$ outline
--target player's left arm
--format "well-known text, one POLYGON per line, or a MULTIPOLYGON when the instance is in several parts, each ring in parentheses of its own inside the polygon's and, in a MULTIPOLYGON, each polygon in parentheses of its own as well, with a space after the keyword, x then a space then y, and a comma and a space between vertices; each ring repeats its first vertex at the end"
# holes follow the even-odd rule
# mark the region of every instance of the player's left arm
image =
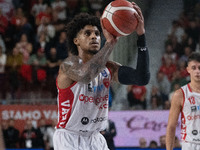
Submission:
POLYGON ((136 29, 136 32, 138 36, 137 44, 138 48, 138 53, 137 64, 136 69, 126 66, 120 66, 117 72, 118 77, 118 81, 123 84, 129 85, 133 84, 138 85, 144 85, 148 84, 150 78, 149 63, 149 56, 148 49, 146 45, 145 34, 144 22, 144 18, 141 10, 138 6, 138 5, 133 2, 132 1, 133 7, 137 12, 135 15, 138 21, 138 25, 136 29))
POLYGON ((133 68, 128 66, 124 66, 118 63, 110 61, 105 65, 111 70, 112 76, 113 81, 115 81, 122 84, 129 85, 144 85, 148 84, 150 78, 149 63, 149 58, 148 49, 145 45, 145 36, 143 35, 138 37, 138 42, 137 40, 138 48, 138 53, 137 64, 136 68, 133 68))

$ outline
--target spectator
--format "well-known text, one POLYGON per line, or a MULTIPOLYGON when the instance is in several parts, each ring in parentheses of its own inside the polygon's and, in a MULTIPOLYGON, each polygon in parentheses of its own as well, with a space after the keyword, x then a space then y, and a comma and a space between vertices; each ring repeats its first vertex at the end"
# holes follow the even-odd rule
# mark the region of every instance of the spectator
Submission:
POLYGON ((51 91, 52 95, 52 97, 56 97, 57 93, 56 84, 56 78, 58 73, 59 67, 61 63, 61 60, 58 58, 56 48, 54 47, 53 46, 50 50, 50 54, 47 58, 47 75, 48 75, 47 77, 49 82, 47 82, 48 85, 47 86, 50 91, 51 91))
POLYGON ((91 7, 91 8, 93 11, 94 12, 98 10, 101 10, 106 7, 103 6, 107 6, 107 5, 110 1, 103 2, 105 1, 103 0, 89 0, 91 7), (107 4, 104 4, 105 3, 107 4))
POLYGON ((47 7, 47 5, 42 1, 44 0, 37 0, 37 3, 34 4, 31 10, 31 14, 35 17, 41 12, 44 12, 47 7))
POLYGON ((66 1, 62 0, 55 0, 55 1, 51 3, 52 9, 52 11, 56 12, 58 16, 58 19, 62 21, 66 20, 67 16, 67 12, 66 11, 67 5, 66 1))
POLYGON ((1 126, 3 131, 3 135, 5 131, 6 130, 8 129, 8 120, 2 120, 1 122, 1 126))
POLYGON ((32 122, 31 120, 27 120, 25 126, 24 125, 24 130, 22 131, 21 142, 21 148, 38 148, 38 141, 37 132, 35 128, 33 127, 32 122))
POLYGON ((180 43, 180 41, 179 43, 177 37, 173 36, 170 38, 170 43, 172 44, 173 50, 177 55, 178 59, 182 54, 183 56, 183 47, 180 43))
POLYGON ((181 148, 181 145, 178 137, 176 136, 175 135, 174 148, 181 148))
POLYGON ((171 91, 172 91, 175 84, 179 84, 181 86, 188 83, 190 81, 185 78, 181 77, 181 75, 180 70, 176 70, 173 74, 172 80, 171 83, 171 91))
POLYGON ((19 130, 14 127, 15 121, 14 119, 9 119, 8 123, 8 127, 4 132, 4 139, 6 148, 19 148, 19 130))
POLYGON ((158 148, 158 145, 156 141, 152 140, 152 142, 151 140, 148 148, 154 149, 158 148))
POLYGON ((56 120, 58 119, 53 119, 52 122, 51 126, 47 127, 47 129, 45 133, 44 134, 45 148, 45 150, 53 150, 53 135, 55 131, 55 126, 56 126, 58 121, 56 120))
POLYGON ((139 148, 147 148, 147 142, 145 138, 141 137, 139 140, 139 148))
POLYGON ((145 86, 129 85, 127 88, 128 94, 127 92, 127 96, 130 108, 133 109, 146 109, 146 88, 145 86))
POLYGON ((177 70, 181 71, 180 72, 181 79, 182 78, 189 78, 189 73, 187 71, 186 67, 187 65, 185 61, 181 60, 179 60, 177 64, 177 70))
POLYGON ((49 43, 46 38, 46 33, 45 32, 41 32, 39 36, 37 38, 34 44, 34 49, 33 53, 37 53, 37 50, 41 48, 41 49, 45 51, 45 54, 47 57, 50 45, 50 41, 49 43))
POLYGON ((45 10, 46 11, 40 12, 37 16, 36 14, 35 21, 35 25, 37 26, 41 25, 44 21, 42 20, 45 18, 47 18, 48 21, 51 21, 52 19, 52 10, 51 6, 47 6, 45 10))
POLYGON ((3 34, 1 35, 5 34, 8 24, 9 23, 7 19, 2 13, 2 9, 0 7, 0 34, 3 34))
POLYGON ((179 22, 178 20, 174 20, 172 23, 172 27, 170 28, 168 32, 168 36, 173 36, 177 37, 178 42, 181 42, 181 39, 184 33, 184 29, 183 28, 179 22))
POLYGON ((49 17, 44 17, 46 16, 42 17, 41 22, 41 23, 37 28, 37 36, 38 36, 43 32, 45 33, 46 37, 46 41, 50 42, 55 36, 55 27, 52 25, 49 17))
POLYGON ((168 100, 167 99, 164 103, 163 109, 165 110, 169 110, 171 105, 170 101, 168 100))
POLYGON ((45 150, 53 150, 53 135, 55 131, 55 127, 57 124, 57 119, 53 119, 52 121, 52 125, 48 127, 47 128, 46 132, 44 134, 45 148, 45 150))
POLYGON ((59 36, 59 37, 58 41, 55 45, 57 52, 58 58, 62 60, 63 60, 68 57, 68 51, 66 43, 67 43, 66 38, 66 32, 62 31, 59 36))
POLYGON ((78 5, 79 9, 79 12, 86 12, 87 13, 92 12, 89 0, 79 0, 79 7, 78 5))
POLYGON ((167 44, 165 47, 165 51, 162 57, 162 61, 164 64, 167 58, 171 58, 171 59, 174 65, 175 63, 176 65, 176 62, 178 58, 177 54, 173 51, 173 49, 172 44, 167 44))
POLYGON ((189 56, 192 52, 192 51, 191 47, 187 46, 185 46, 184 49, 184 53, 179 59, 180 61, 184 61, 187 62, 189 56))
POLYGON ((1 0, 0 4, 0 8, 2 11, 2 13, 9 21, 13 15, 13 13, 14 9, 13 4, 11 0, 1 0))
POLYGON ((163 103, 161 95, 160 96, 160 92, 158 88, 159 87, 153 86, 152 85, 151 94, 151 99, 150 97, 151 107, 149 108, 154 109, 162 109, 162 105, 163 103))
POLYGON ((172 95, 173 97, 174 92, 180 88, 181 87, 179 83, 174 83, 176 84, 173 84, 172 90, 169 95, 169 100, 171 104, 172 95))
POLYGON ((176 65, 174 64, 173 63, 172 59, 168 57, 165 59, 165 63, 160 66, 159 71, 160 72, 164 73, 164 76, 165 74, 170 82, 172 79, 173 72, 177 71, 176 70, 176 65))
POLYGON ((196 52, 200 52, 200 37, 199 40, 196 46, 195 50, 196 52))
POLYGON ((159 138, 160 145, 159 148, 166 148, 166 135, 161 135, 159 138))
POLYGON ((158 87, 161 97, 162 101, 164 102, 164 101, 168 100, 168 96, 170 92, 171 86, 170 82, 167 77, 163 72, 158 72, 156 78, 156 86, 158 87))
POLYGON ((45 119, 41 118, 38 123, 38 127, 36 128, 37 138, 38 142, 37 140, 38 145, 37 143, 38 147, 39 148, 45 148, 44 138, 43 140, 44 135, 46 132, 47 128, 45 119))
POLYGON ((19 27, 19 34, 18 32, 17 37, 20 36, 22 36, 22 34, 26 34, 27 38, 27 42, 28 41, 32 43, 34 42, 35 38, 34 25, 33 25, 28 22, 28 18, 25 16, 23 17, 22 17, 21 21, 21 25, 19 27))
POLYGON ((197 40, 196 43, 192 37, 188 37, 187 40, 186 40, 184 45, 182 46, 188 46, 193 50, 191 51, 195 51, 197 43, 199 42, 197 40))
POLYGON ((27 64, 30 56, 32 52, 33 48, 32 44, 30 43, 29 42, 26 34, 22 34, 20 38, 20 40, 16 45, 17 48, 19 49, 23 56, 23 63, 26 64, 27 64))
POLYGON ((116 136, 117 132, 115 127, 115 123, 109 119, 108 121, 108 125, 106 129, 103 131, 101 131, 101 133, 105 138, 107 142, 108 148, 111 150, 115 150, 114 137, 116 136))
POLYGON ((1 85, 3 86, 0 86, 1 98, 3 100, 7 99, 6 98, 6 87, 7 89, 6 84, 6 74, 5 70, 6 64, 7 55, 3 53, 2 48, 0 45, 0 85, 1 85))
POLYGON ((2 49, 2 52, 5 53, 6 53, 6 48, 5 43, 1 35, 0 36, 0 45, 2 49))
POLYGON ((56 33, 58 33, 64 30, 65 28, 66 23, 70 20, 69 19, 67 16, 67 19, 63 21, 61 20, 59 20, 58 15, 56 12, 52 12, 52 21, 51 22, 55 29, 56 33))
POLYGON ((199 31, 200 33, 199 27, 197 21, 193 18, 192 17, 189 21, 189 25, 185 30, 186 34, 188 34, 188 36, 192 38, 194 40, 195 44, 198 42, 199 38, 199 31))
POLYGON ((41 48, 39 49, 38 49, 36 54, 33 54, 31 55, 29 61, 28 59, 28 64, 32 66, 32 79, 34 86, 38 86, 40 83, 44 83, 44 82, 46 79, 46 70, 45 70, 47 62, 46 57, 44 52, 41 48))
POLYGON ((20 27, 22 23, 22 20, 24 16, 24 10, 23 12, 22 8, 17 8, 15 11, 15 13, 12 17, 10 21, 10 23, 16 27, 17 30, 19 26, 20 27))
POLYGON ((12 53, 10 54, 8 54, 6 66, 6 68, 8 75, 9 87, 11 91, 11 95, 12 99, 19 98, 19 94, 18 96, 20 89, 20 76, 19 72, 21 67, 23 63, 23 57, 19 50, 19 48, 15 47, 14 46, 12 53))
POLYGON ((161 110, 162 108, 162 104, 161 106, 162 102, 161 98, 156 96, 152 96, 150 100, 151 104, 151 109, 154 110, 161 110))

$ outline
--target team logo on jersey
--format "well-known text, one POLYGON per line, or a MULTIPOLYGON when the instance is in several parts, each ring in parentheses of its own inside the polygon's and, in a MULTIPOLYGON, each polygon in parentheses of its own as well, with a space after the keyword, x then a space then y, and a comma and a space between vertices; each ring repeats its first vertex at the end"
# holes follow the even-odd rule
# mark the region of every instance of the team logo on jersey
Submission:
POLYGON ((81 122, 83 125, 87 125, 89 122, 89 118, 85 117, 84 116, 81 120, 81 122))
POLYGON ((89 82, 88 87, 88 91, 91 92, 100 92, 104 89, 104 85, 103 84, 96 86, 92 86, 89 82))
POLYGON ((91 85, 91 83, 89 83, 88 86, 88 91, 91 92, 93 91, 93 89, 91 85))
POLYGON ((107 77, 108 75, 106 71, 104 69, 101 73, 103 77, 107 77))
POLYGON ((197 130, 193 130, 192 133, 193 135, 197 135, 198 133, 198 131, 197 130))
POLYGON ((96 123, 105 121, 106 119, 106 117, 98 117, 90 121, 93 123, 96 123))
POLYGON ((109 87, 110 83, 109 79, 107 78, 106 77, 103 81, 104 86, 107 88, 109 87))
POLYGON ((191 112, 196 112, 197 111, 197 107, 195 106, 191 106, 191 112))

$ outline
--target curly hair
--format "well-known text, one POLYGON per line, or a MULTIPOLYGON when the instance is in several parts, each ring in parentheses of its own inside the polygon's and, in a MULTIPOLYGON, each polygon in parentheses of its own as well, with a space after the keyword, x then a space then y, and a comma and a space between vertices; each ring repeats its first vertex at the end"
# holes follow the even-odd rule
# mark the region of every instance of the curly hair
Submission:
POLYGON ((78 55, 78 50, 76 45, 74 44, 73 39, 77 36, 78 32, 82 29, 87 25, 89 25, 96 26, 101 33, 102 31, 99 18, 95 16, 91 15, 87 13, 81 13, 77 15, 67 24, 67 25, 65 29, 65 30, 67 34, 67 44, 69 52, 70 52, 75 55, 78 55))

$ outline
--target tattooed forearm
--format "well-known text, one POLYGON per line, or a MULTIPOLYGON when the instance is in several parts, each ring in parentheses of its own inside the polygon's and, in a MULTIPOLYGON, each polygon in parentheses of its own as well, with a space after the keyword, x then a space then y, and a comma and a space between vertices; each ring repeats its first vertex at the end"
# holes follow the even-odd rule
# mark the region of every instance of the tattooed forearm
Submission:
POLYGON ((111 53, 114 48, 116 42, 112 42, 114 43, 106 43, 104 47, 87 62, 84 64, 78 56, 73 56, 69 58, 66 59, 62 64, 60 68, 60 70, 64 73, 70 78, 75 81, 80 81, 86 83, 88 83, 100 73, 105 66, 111 53))
MULTIPOLYGON (((86 69, 88 73, 87 72, 87 76, 89 76, 89 80, 90 80, 96 77, 102 70, 105 66, 112 51, 113 50, 116 43, 114 42, 112 43, 106 43, 104 47, 95 55, 94 54, 93 58, 86 63, 85 66, 88 69, 86 69)), ((88 82, 87 80, 86 82, 88 82)), ((84 83, 84 80, 83 81, 84 83)))

